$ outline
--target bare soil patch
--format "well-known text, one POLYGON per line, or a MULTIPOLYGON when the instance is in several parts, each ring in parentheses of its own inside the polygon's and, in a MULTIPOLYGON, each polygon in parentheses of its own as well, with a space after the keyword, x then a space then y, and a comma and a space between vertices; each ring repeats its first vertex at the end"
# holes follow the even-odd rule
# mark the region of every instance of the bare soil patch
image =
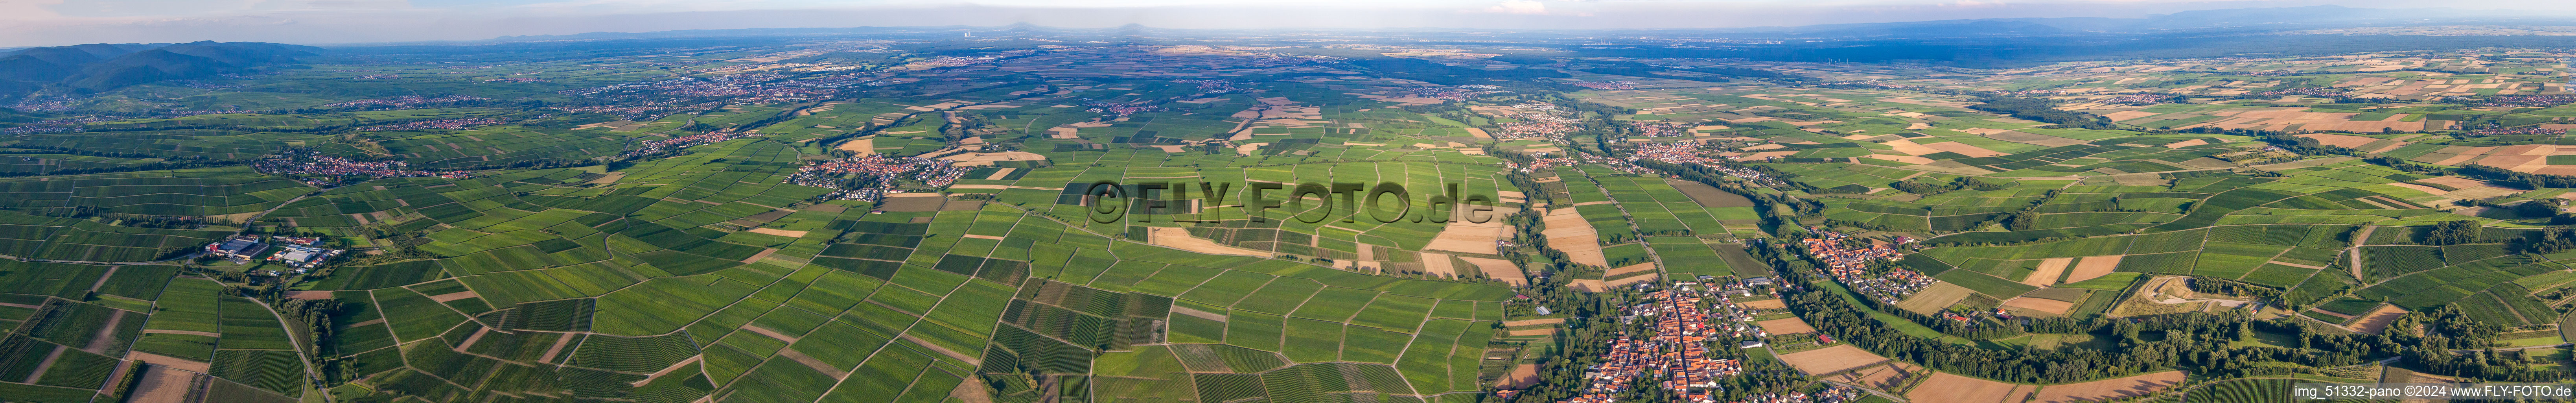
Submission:
POLYGON ((1905 395, 1908 400, 1927 402, 1966 403, 2000 403, 2019 402, 2036 387, 2029 385, 2022 385, 1956 375, 1944 372, 1934 372, 1930 378, 1905 395))
POLYGON ((181 403, 185 401, 192 383, 197 374, 156 365, 147 365, 138 369, 144 371, 126 402, 131 403, 181 403))
POLYGON ((2073 303, 2051 299, 2026 297, 2015 297, 2002 302, 2003 306, 2020 308, 2062 315, 2072 308, 2073 303))
POLYGON ((2042 287, 2046 287, 2054 284, 2071 264, 2075 258, 2050 258, 2042 260, 2038 269, 2020 282, 2024 284, 2042 287))
POLYGON ((1877 364, 1888 360, 1885 358, 1848 344, 1844 344, 1824 348, 1780 355, 1780 358, 1802 372, 1812 375, 1837 372, 1877 364))
POLYGON ((2391 304, 2385 304, 2367 313, 2363 314, 2359 320, 2351 324, 2348 329, 2362 333, 2377 334, 2384 330, 2394 321, 2409 311, 2391 304))
POLYGON ((1816 330, 1801 319, 1796 317, 1787 318, 1756 322, 1758 326, 1768 333, 1775 336, 1780 335, 1812 333, 1816 330))
POLYGON ((1507 260, 1480 257, 1462 256, 1458 258, 1475 266, 1478 272, 1487 277, 1515 285, 1525 285, 1527 280, 1524 272, 1507 260))
POLYGON ((1502 239, 1510 233, 1505 220, 1491 220, 1485 223, 1474 223, 1461 220, 1448 222, 1424 249, 1482 254, 1499 254, 1497 241, 1502 239))
POLYGON ((1427 252, 1416 252, 1418 260, 1423 266, 1423 271, 1427 273, 1450 276, 1457 274, 1449 255, 1427 252))
POLYGON ((1749 301, 1739 304, 1749 308, 1760 309, 1785 309, 1785 301, 1780 299, 1768 299, 1764 300, 1749 301))
POLYGON ((453 301, 470 298, 475 298, 480 295, 473 291, 460 292, 436 295, 428 297, 434 301, 443 303, 453 301))
POLYGON ((1220 244, 1212 240, 1191 236, 1184 228, 1170 227, 1149 227, 1148 232, 1148 243, 1199 253, 1269 257, 1267 252, 1220 244))
POLYGON ((1830 378, 1836 381, 1888 392, 1894 392, 1905 384, 1906 380, 1923 373, 1920 368, 1900 362, 1891 362, 1890 364, 1861 370, 1830 378))
POLYGON ((210 371, 211 364, 187 359, 131 350, 127 355, 127 359, 140 361, 158 366, 162 366, 184 371, 204 373, 210 371))
POLYGON ((1496 386, 1505 389, 1512 389, 1526 387, 1536 384, 1540 379, 1537 372, 1538 368, 1537 364, 1529 363, 1517 364, 1512 370, 1497 380, 1496 386))
POLYGON ((2066 403, 2106 401, 2145 395, 2170 388, 2183 382, 2186 377, 2181 371, 2167 371, 2107 379, 2080 383, 2044 386, 2040 388, 2036 402, 2043 403, 2066 403))
POLYGON ((1571 262, 1607 268, 1608 263, 1596 239, 1596 233, 1587 221, 1573 208, 1560 208, 1546 214, 1544 220, 1547 228, 1543 233, 1549 240, 1548 245, 1565 253, 1571 262))
POLYGON ((1011 152, 987 153, 965 153, 940 157, 939 159, 961 161, 955 166, 975 166, 992 165, 996 162, 1005 161, 1035 161, 1048 159, 1042 155, 1020 151, 1009 151, 1011 152))
POLYGON ((2376 138, 2339 134, 2300 134, 2294 136, 2318 140, 2320 144, 2351 148, 2355 148, 2381 140, 2376 138))
POLYGON ((740 329, 788 343, 792 344, 800 338, 755 325, 749 324, 744 324, 740 329))
POLYGON ((1560 324, 1564 322, 1565 318, 1548 318, 1544 319, 1529 319, 1503 322, 1504 327, 1516 327, 1547 324, 1546 325, 1560 324))
POLYGON ((2063 282, 2070 283, 2093 279, 2106 275, 2112 272, 2125 255, 2110 255, 2108 256, 2094 256, 2084 257, 2079 261, 2075 263, 2073 269, 2064 277, 2063 282))
POLYGON ((833 148, 840 150, 853 152, 862 155, 869 155, 875 153, 874 148, 873 137, 848 140, 837 145, 833 148))

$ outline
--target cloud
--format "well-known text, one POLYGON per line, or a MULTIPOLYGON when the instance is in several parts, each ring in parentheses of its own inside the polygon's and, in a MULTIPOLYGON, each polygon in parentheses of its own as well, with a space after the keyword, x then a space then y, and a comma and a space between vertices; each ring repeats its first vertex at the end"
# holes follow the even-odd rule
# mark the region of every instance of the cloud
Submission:
POLYGON ((1530 15, 1546 15, 1550 14, 1546 8, 1545 4, 1537 1, 1525 0, 1509 0, 1483 10, 1486 12, 1495 13, 1530 15))

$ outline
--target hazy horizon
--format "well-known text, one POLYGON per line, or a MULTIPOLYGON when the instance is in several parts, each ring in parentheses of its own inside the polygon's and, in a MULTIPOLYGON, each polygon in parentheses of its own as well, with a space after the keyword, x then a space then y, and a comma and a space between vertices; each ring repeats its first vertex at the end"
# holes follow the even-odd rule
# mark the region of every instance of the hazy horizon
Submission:
POLYGON ((777 0, 682 2, 647 0, 581 0, 526 2, 471 0, 245 0, 214 2, 159 0, 66 1, 62 0, 0 0, 0 47, 53 46, 87 43, 189 42, 198 40, 333 44, 490 39, 511 36, 708 29, 969 26, 998 26, 1019 23, 1072 28, 1114 27, 1129 24, 1184 29, 1505 29, 1728 28, 1991 18, 2064 17, 2131 18, 2193 10, 2331 5, 2360 8, 2445 8, 2465 14, 2520 15, 2564 13, 2576 9, 2575 4, 2526 1, 2314 0, 2178 1, 2144 0, 2023 2, 1976 0, 1874 0, 1807 2, 1774 0, 1664 1, 1443 0, 1392 2, 1326 1, 1297 4, 1234 5, 1192 0, 1131 0, 1086 2, 1070 6, 1039 1, 1013 0, 947 4, 903 1, 846 2, 777 0))

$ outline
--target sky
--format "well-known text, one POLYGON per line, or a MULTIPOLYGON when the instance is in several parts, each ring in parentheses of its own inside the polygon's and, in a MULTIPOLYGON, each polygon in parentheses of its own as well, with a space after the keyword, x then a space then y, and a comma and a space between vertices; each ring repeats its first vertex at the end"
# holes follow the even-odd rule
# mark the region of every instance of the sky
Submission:
POLYGON ((2374 8, 2444 8, 2456 10, 2499 10, 2576 11, 2576 1, 2508 0, 1501 0, 985 0, 969 1, 859 0, 0 0, 0 47, 199 41, 258 41, 316 45, 441 40, 480 40, 503 36, 708 29, 891 26, 996 26, 1020 23, 1059 27, 1107 27, 1131 24, 1168 28, 1311 28, 1344 29, 1405 28, 1504 29, 1710 28, 2019 17, 2135 17, 2189 10, 2326 5, 2374 8))

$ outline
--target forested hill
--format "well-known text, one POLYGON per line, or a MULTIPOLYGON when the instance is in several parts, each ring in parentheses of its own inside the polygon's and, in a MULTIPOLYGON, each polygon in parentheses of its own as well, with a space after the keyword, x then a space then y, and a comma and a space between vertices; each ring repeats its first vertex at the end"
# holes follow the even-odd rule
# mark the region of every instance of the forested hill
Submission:
POLYGON ((295 57, 308 56, 321 49, 306 46, 256 42, 224 42, 203 41, 181 44, 89 44, 69 46, 29 48, 0 54, 0 100, 19 98, 41 90, 55 90, 80 93, 88 93, 165 80, 201 78, 247 71, 253 68, 297 63, 295 57))

